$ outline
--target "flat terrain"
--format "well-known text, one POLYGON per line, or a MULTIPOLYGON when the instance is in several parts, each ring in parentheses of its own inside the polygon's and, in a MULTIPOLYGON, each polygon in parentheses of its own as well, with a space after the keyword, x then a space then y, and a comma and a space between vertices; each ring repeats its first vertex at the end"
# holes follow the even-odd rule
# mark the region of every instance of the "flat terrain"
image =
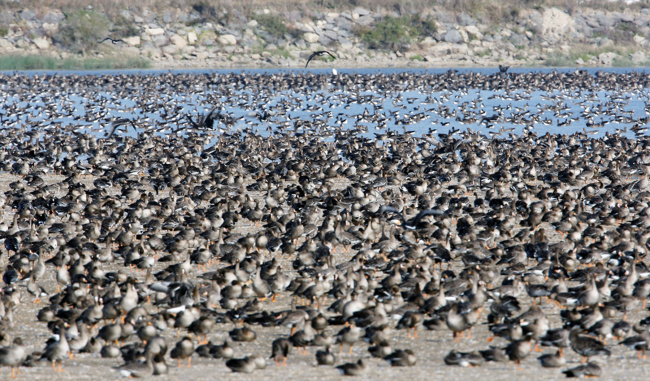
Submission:
MULTIPOLYGON (((356 345, 350 355, 346 350, 338 359, 337 364, 369 358, 368 372, 362 379, 449 380, 521 379, 548 380, 565 378, 561 371, 577 365, 581 358, 570 349, 566 350, 568 365, 559 369, 542 369, 535 358, 542 354, 533 353, 521 363, 521 370, 515 370, 514 363, 486 363, 479 367, 465 368, 446 366, 443 361, 444 356, 452 349, 467 351, 487 348, 489 332, 485 324, 477 324, 472 331, 470 339, 464 338, 455 343, 449 330, 432 331, 418 330, 418 339, 407 339, 405 331, 394 331, 390 344, 395 349, 413 349, 417 356, 417 365, 410 368, 393 368, 385 361, 369 357, 366 343, 356 345)), ((250 374, 232 373, 225 365, 223 360, 199 358, 195 353, 191 367, 178 368, 175 360, 166 358, 170 367, 168 375, 157 378, 175 380, 187 379, 196 380, 232 379, 243 380, 320 380, 341 378, 335 367, 317 367, 314 357, 317 348, 309 347, 307 355, 299 355, 295 349, 290 354, 287 366, 278 367, 269 359, 267 368, 250 374)), ((103 359, 97 354, 75 354, 74 360, 64 360, 64 373, 53 373, 49 363, 43 362, 40 367, 22 368, 20 378, 30 380, 66 379, 75 380, 117 379, 122 377, 112 368, 122 364, 121 359, 103 359)), ((636 353, 609 341, 612 357, 599 357, 592 359, 598 362, 603 369, 602 379, 647 380, 650 369, 650 360, 640 360, 636 358, 636 353)), ((14 317, 15 327, 12 333, 23 338, 28 344, 28 352, 42 350, 45 342, 51 335, 44 324, 36 320, 37 311, 46 303, 33 304, 31 296, 25 291, 14 317)), ((282 327, 265 328, 260 326, 251 326, 259 337, 251 343, 233 343, 236 358, 249 354, 260 354, 267 358, 270 354, 270 343, 276 338, 288 335, 290 329, 282 327)), ((233 324, 218 325, 208 337, 212 343, 221 344, 228 336, 228 331, 233 328, 233 324)), ((284 294, 275 304, 269 301, 261 303, 265 309, 278 311, 290 308, 291 296, 284 294)), ((543 306, 552 328, 560 327, 559 310, 550 304, 543 306)), ((50 266, 41 284, 49 291, 56 291, 55 272, 50 266)), ((20 178, 3 172, 0 178, 0 190, 6 191, 9 183, 20 178)), ((628 315, 628 321, 635 323, 648 313, 638 308, 628 315)), ((163 332, 171 349, 177 340, 176 333, 173 328, 163 332)), ((339 254, 338 264, 348 260, 352 253, 339 254)), ((490 345, 503 346, 507 344, 505 340, 497 338, 490 345)), ((104 265, 104 271, 110 271, 123 267, 119 265, 104 265)), ((62 176, 53 175, 46 180, 52 182, 64 180, 62 176)), ((7 379, 10 369, 2 369, 0 379, 7 379)), ((285 258, 284 269, 290 271, 291 267, 290 260, 285 258)), ((131 273, 141 281, 145 278, 142 273, 131 273)), ((237 227, 243 232, 253 228, 246 225, 237 227)), ((544 348, 545 353, 554 353, 555 348, 544 348)), ((191 279, 200 274, 194 267, 191 279)), ((11 214, 5 213, 4 220, 11 221, 11 214)), ((156 271, 168 264, 157 263, 156 271)), ((485 308, 479 321, 485 322, 485 308)), ((4 267, 7 258, 4 254, 1 261, 4 267)), ((92 178, 86 182, 92 188, 92 178)), ((340 327, 330 327, 335 333, 340 327)), ((522 312, 529 306, 523 305, 522 312)))

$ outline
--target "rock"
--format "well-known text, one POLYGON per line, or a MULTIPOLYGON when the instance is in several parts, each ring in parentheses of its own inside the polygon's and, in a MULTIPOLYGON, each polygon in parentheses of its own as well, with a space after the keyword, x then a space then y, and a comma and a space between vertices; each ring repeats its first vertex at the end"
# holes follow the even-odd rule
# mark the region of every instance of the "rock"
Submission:
POLYGON ((341 30, 351 31, 352 30, 352 26, 350 21, 346 18, 342 17, 340 17, 335 20, 336 22, 336 26, 341 30))
POLYGON ((296 46, 298 48, 302 50, 306 49, 307 47, 307 46, 304 39, 299 39, 294 42, 294 43, 296 46))
POLYGON ((609 17, 603 14, 599 14, 601 15, 596 15, 596 19, 598 23, 602 29, 608 29, 613 28, 617 21, 617 20, 611 17, 609 17))
POLYGON ((170 41, 180 49, 182 49, 187 46, 187 41, 181 36, 177 34, 174 34, 170 39, 170 41))
POLYGON ((251 59, 256 60, 257 60, 261 59, 261 55, 259 54, 251 54, 251 59))
POLYGON ((225 34, 218 37, 218 39, 219 43, 223 45, 236 45, 237 43, 236 37, 234 35, 230 34, 225 34))
POLYGON ((163 28, 145 28, 145 33, 149 35, 150 36, 154 36, 163 35, 165 32, 163 28))
POLYGON ((466 26, 475 25, 476 23, 477 22, 468 15, 464 13, 460 13, 457 18, 458 24, 462 26, 466 26))
POLYGON ((464 29, 469 35, 473 36, 477 39, 479 39, 479 40, 483 38, 483 35, 475 25, 468 25, 470 26, 465 26, 464 29))
POLYGON ((505 38, 509 38, 512 34, 512 32, 508 29, 503 29, 500 33, 500 35, 504 36, 505 38))
POLYGON ((457 31, 461 34, 462 40, 465 43, 469 41, 469 37, 466 31, 462 29, 461 29, 457 31))
POLYGON ((612 65, 614 60, 618 57, 618 54, 611 52, 607 53, 602 53, 598 55, 598 58, 601 64, 609 66, 612 65))
POLYGON ((324 46, 327 46, 333 43, 333 40, 328 37, 324 34, 319 37, 318 42, 319 43, 324 46))
POLYGON ((200 60, 204 60, 208 58, 209 54, 206 52, 197 52, 194 54, 196 58, 200 60))
POLYGON ((25 9, 20 12, 20 18, 25 21, 31 21, 36 19, 36 14, 32 11, 28 9, 25 9))
POLYGON ((339 46, 340 44, 341 49, 346 50, 352 49, 354 46, 352 42, 348 39, 344 37, 340 36, 339 36, 338 40, 339 46))
POLYGON ((641 45, 642 45, 646 42, 646 38, 642 36, 638 35, 635 35, 633 38, 633 40, 636 44, 641 45))
POLYGON ((641 51, 638 51, 632 54, 631 55, 631 59, 632 63, 637 64, 642 64, 646 62, 647 61, 647 57, 645 53, 641 51))
POLYGON ((197 42, 198 38, 195 32, 191 31, 192 32, 188 32, 187 37, 188 42, 190 45, 194 45, 197 42))
POLYGON ((256 20, 252 20, 248 22, 247 25, 250 28, 254 28, 258 26, 258 22, 256 20))
POLYGON ((546 35, 558 35, 567 33, 567 32, 575 30, 575 22, 571 16, 557 8, 550 8, 546 9, 543 15, 542 28, 542 33, 546 35))
POLYGON ((14 16, 12 12, 6 11, 4 11, 0 13, 0 23, 5 24, 9 24, 14 22, 14 16))
POLYGON ((135 15, 134 16, 134 22, 140 24, 144 22, 144 19, 142 17, 135 15))
POLYGON ((328 30, 323 33, 325 37, 329 38, 330 40, 334 41, 338 40, 338 34, 334 31, 328 30))
POLYGON ((445 42, 452 43, 459 43, 463 42, 463 37, 457 30, 453 29, 451 30, 450 30, 444 34, 443 39, 445 42))
POLYGON ((425 37, 420 43, 420 45, 424 47, 428 47, 433 45, 437 43, 436 42, 432 37, 425 37))
POLYGON ((371 12, 365 8, 357 7, 351 12, 354 14, 358 14, 360 17, 370 15, 371 12))
POLYGON ((581 58, 579 58, 574 62, 578 65, 582 65, 584 64, 584 60, 581 58))
POLYGON ((201 41, 201 45, 206 46, 214 46, 215 44, 215 43, 214 39, 210 38, 203 38, 201 41))
POLYGON ((443 42, 437 44, 432 46, 429 48, 429 52, 436 56, 443 55, 451 54, 452 50, 452 46, 449 43, 443 42))
POLYGON ((43 23, 42 28, 43 26, 43 29, 48 36, 52 36, 58 32, 59 30, 59 24, 57 23, 43 23))
POLYGON ((265 46, 265 50, 269 51, 273 51, 278 49, 278 47, 274 44, 269 44, 265 46))
POLYGON ((439 62, 440 60, 439 58, 431 56, 432 55, 426 55, 423 57, 425 62, 439 62))
POLYGON ((0 50, 12 50, 14 47, 12 43, 6 39, 4 38, 0 38, 0 50))
POLYGON ((57 10, 55 11, 51 11, 44 14, 40 19, 43 23, 55 24, 59 24, 61 21, 65 19, 65 15, 61 12, 57 10))
POLYGON ((363 26, 367 26, 371 25, 374 21, 374 18, 370 16, 360 16, 359 18, 354 21, 359 25, 363 26))
POLYGON ((633 24, 637 26, 638 27, 643 27, 648 25, 649 24, 649 20, 647 18, 643 17, 636 17, 638 18, 634 19, 633 24))
POLYGON ((305 33, 303 36, 304 41, 305 41, 308 43, 313 43, 317 42, 319 38, 318 34, 314 33, 305 33))
POLYGON ((135 36, 131 37, 126 37, 122 39, 129 45, 132 46, 136 46, 140 45, 141 41, 141 38, 138 36, 135 36))
POLYGON ((173 13, 168 11, 169 12, 164 12, 163 15, 162 19, 164 23, 168 24, 174 22, 174 15, 173 13))
POLYGON ((172 55, 177 53, 181 50, 175 45, 172 44, 162 47, 161 51, 162 49, 163 54, 167 54, 172 55))
POLYGON ((34 45, 35 44, 38 49, 44 50, 49 48, 50 44, 45 38, 36 38, 34 39, 33 40, 34 45))
POLYGON ((168 45, 170 41, 168 37, 164 35, 157 35, 152 37, 152 40, 156 46, 160 47, 168 45))

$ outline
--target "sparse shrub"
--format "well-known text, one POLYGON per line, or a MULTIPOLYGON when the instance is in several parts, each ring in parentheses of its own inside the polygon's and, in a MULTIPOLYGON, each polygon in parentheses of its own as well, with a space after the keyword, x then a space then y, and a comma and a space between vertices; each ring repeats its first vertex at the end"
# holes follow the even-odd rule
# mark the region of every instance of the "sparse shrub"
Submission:
POLYGON ((64 46, 69 46, 71 49, 84 52, 88 50, 96 47, 99 41, 107 36, 109 32, 110 22, 107 17, 94 11, 79 10, 67 15, 65 20, 61 24, 59 32, 53 36, 53 40, 64 46))
POLYGON ((413 37, 410 32, 413 28, 409 16, 403 16, 398 18, 388 16, 375 24, 374 27, 363 29, 358 32, 364 42, 372 49, 396 49, 411 42, 413 37))
POLYGON ((124 38, 139 35, 140 31, 139 29, 133 21, 129 20, 121 15, 119 15, 114 18, 113 23, 111 30, 111 35, 115 38, 124 38))
POLYGON ((281 38, 290 31, 283 22, 279 16, 269 14, 265 15, 263 14, 261 15, 254 15, 253 17, 265 31, 271 35, 276 38, 281 38))
POLYGON ((3 26, 1 27, 0 28, 0 37, 4 37, 8 35, 9 29, 7 27, 3 26))

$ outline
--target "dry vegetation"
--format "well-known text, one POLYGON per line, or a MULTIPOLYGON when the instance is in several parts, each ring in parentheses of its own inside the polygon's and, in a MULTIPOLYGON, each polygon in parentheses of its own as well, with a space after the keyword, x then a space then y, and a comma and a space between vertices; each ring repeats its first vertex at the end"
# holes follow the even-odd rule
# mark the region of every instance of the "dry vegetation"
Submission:
POLYGON ((159 11, 173 9, 188 9, 193 8, 207 17, 237 11, 249 16, 262 9, 267 8, 280 12, 300 10, 304 13, 311 11, 340 11, 351 10, 356 7, 361 7, 375 11, 383 10, 401 15, 429 12, 433 10, 459 13, 463 12, 484 21, 507 21, 517 16, 521 9, 541 9, 549 7, 557 7, 572 14, 580 9, 598 9, 612 11, 635 10, 648 5, 646 1, 628 4, 623 1, 593 0, 588 1, 574 0, 141 0, 135 3, 128 0, 24 0, 20 1, 0 1, 0 10, 17 10, 27 8, 37 12, 49 9, 60 9, 66 12, 82 9, 88 9, 89 5, 98 11, 103 12, 110 16, 115 15, 124 9, 159 11))

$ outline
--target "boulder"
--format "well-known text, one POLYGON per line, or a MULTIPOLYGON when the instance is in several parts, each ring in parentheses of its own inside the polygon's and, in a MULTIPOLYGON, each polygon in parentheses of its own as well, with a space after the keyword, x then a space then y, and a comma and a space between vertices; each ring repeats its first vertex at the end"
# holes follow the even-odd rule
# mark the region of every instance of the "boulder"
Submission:
POLYGON ((463 38, 459 31, 458 31, 454 29, 450 30, 444 34, 443 39, 445 42, 452 43, 459 43, 463 42, 463 38))
POLYGON ((334 41, 338 40, 338 35, 335 31, 329 30, 328 30, 323 33, 324 35, 325 36, 331 40, 334 41))
POLYGON ((164 35, 157 35, 152 37, 152 40, 156 46, 161 47, 169 44, 170 41, 168 37, 164 35))
POLYGON ((49 48, 50 44, 45 38, 35 38, 33 41, 33 42, 36 46, 39 49, 44 50, 49 48))
POLYGON ((198 38, 195 32, 191 31, 192 32, 188 32, 187 37, 188 42, 190 45, 194 45, 197 42, 198 38))
POLYGON ((463 42, 467 42, 469 41, 469 37, 466 31, 462 29, 458 30, 458 31, 461 35, 463 42))
POLYGON ((443 42, 437 44, 430 47, 429 50, 430 53, 435 56, 451 54, 452 50, 452 46, 449 43, 443 42))
POLYGON ((126 37, 122 39, 129 45, 132 46, 136 46, 140 45, 141 41, 141 38, 138 36, 135 36, 131 37, 126 37))
POLYGON ((14 47, 12 43, 6 39, 4 38, 0 38, 0 50, 12 50, 14 47))
POLYGON ((312 33, 306 33, 303 35, 303 39, 308 43, 313 43, 317 42, 319 38, 318 34, 312 33))
POLYGON ((560 35, 575 30, 575 22, 571 16, 557 8, 550 8, 545 10, 542 17, 542 33, 546 35, 560 35))
POLYGON ((145 28, 145 33, 149 35, 150 36, 154 36, 163 35, 165 32, 163 28, 145 28))
POLYGON ((24 9, 24 10, 20 12, 20 18, 25 21, 31 21, 36 19, 36 14, 32 11, 28 9, 24 9))
POLYGON ((646 38, 642 36, 638 35, 635 35, 633 38, 633 40, 636 44, 641 45, 642 45, 646 42, 646 38))
POLYGON ((359 18, 354 21, 359 25, 363 26, 367 26, 373 23, 374 22, 374 18, 370 16, 360 16, 359 18))
POLYGON ((187 46, 187 41, 181 36, 177 34, 174 34, 170 39, 170 41, 180 49, 182 49, 187 46))
POLYGON ((465 26, 464 29, 468 34, 473 36, 478 39, 482 39, 483 37, 483 35, 475 25, 468 25, 470 26, 465 26))
POLYGON ((40 18, 43 23, 57 24, 61 22, 61 21, 65 19, 65 15, 60 11, 56 10, 57 11, 51 11, 46 13, 40 18))
POLYGON ((59 24, 57 23, 43 23, 42 27, 43 27, 44 32, 49 36, 53 36, 55 34, 59 31, 59 24))
POLYGON ((647 61, 647 57, 645 53, 641 51, 634 52, 636 53, 631 54, 631 62, 637 65, 645 63, 647 61))
POLYGON ((437 43, 436 42, 432 37, 425 37, 420 43, 420 45, 424 47, 428 47, 433 45, 437 43))
POLYGON ((609 66, 613 64, 614 58, 615 60, 618 56, 619 55, 613 52, 608 52, 610 53, 602 53, 598 55, 598 58, 601 64, 609 66))
POLYGON ((362 16, 366 16, 370 14, 372 12, 364 8, 358 7, 354 9, 352 13, 355 14, 357 14, 362 17, 362 16))
POLYGON ((466 26, 475 25, 476 23, 476 21, 468 15, 464 13, 460 13, 457 18, 458 24, 462 26, 466 26))
POLYGON ((163 54, 167 54, 171 55, 176 54, 181 50, 175 45, 172 44, 162 47, 161 51, 162 49, 163 54))
POLYGON ((226 34, 219 36, 218 40, 220 44, 225 45, 236 45, 237 43, 236 37, 234 35, 230 34, 226 34))
POLYGON ((174 22, 174 18, 175 18, 173 13, 168 11, 169 12, 164 12, 163 15, 162 19, 164 23, 168 24, 174 22))

